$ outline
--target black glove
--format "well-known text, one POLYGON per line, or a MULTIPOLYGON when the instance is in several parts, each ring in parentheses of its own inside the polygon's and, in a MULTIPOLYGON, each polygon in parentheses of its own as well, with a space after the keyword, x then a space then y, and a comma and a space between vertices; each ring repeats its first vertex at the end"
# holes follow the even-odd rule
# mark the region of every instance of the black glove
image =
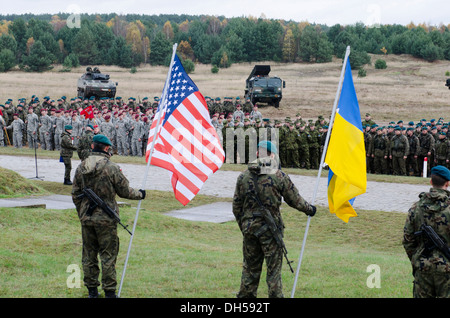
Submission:
POLYGON ((142 189, 138 189, 140 190, 138 191, 142 193, 142 198, 140 199, 145 199, 146 195, 146 191, 142 189))
POLYGON ((316 212, 316 210, 317 210, 315 206, 311 205, 310 204, 310 208, 307 214, 309 216, 314 216, 316 212))

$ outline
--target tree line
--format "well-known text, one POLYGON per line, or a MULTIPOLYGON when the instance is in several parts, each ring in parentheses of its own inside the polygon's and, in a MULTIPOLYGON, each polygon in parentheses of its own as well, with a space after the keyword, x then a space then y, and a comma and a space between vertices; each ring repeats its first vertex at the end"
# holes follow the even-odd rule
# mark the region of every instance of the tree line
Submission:
POLYGON ((229 67, 232 63, 265 61, 322 63, 331 61, 333 56, 343 58, 347 45, 352 47, 350 60, 353 69, 358 69, 371 62, 369 54, 408 54, 431 62, 437 60, 450 59, 450 25, 433 26, 422 24, 366 26, 362 23, 347 25, 338 24, 331 26, 299 22, 250 17, 227 18, 222 16, 152 15, 81 14, 76 28, 67 23, 71 16, 65 12, 54 15, 44 14, 0 15, 0 71, 5 72, 18 65, 22 69, 28 71, 44 71, 50 69, 53 64, 63 64, 65 70, 81 65, 115 65, 128 68, 145 63, 156 65, 169 65, 173 43, 179 43, 177 52, 184 62, 192 67, 196 63, 210 64, 220 68, 229 67))

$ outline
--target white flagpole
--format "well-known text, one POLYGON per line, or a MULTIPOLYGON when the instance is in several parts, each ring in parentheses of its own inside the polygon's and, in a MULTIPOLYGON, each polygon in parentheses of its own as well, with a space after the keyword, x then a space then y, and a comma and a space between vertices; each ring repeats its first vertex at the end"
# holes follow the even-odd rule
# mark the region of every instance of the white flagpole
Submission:
MULTIPOLYGON (((141 188, 144 189, 146 185, 146 182, 149 171, 150 164, 154 148, 155 142, 157 138, 159 128, 162 115, 164 112, 166 107, 165 102, 165 98, 169 84, 171 71, 174 63, 174 60, 177 48, 177 43, 175 43, 173 47, 173 51, 170 65, 164 88, 161 100, 160 101, 160 105, 161 109, 160 109, 155 130, 154 136, 152 142, 148 160, 146 170, 144 176, 143 183, 141 188)), ((136 226, 138 220, 139 212, 142 200, 139 200, 137 208, 131 237, 130 238, 129 245, 122 274, 121 280, 117 297, 120 297, 121 292, 123 283, 128 261, 133 239, 134 237, 136 226)))
MULTIPOLYGON (((329 140, 335 116, 337 104, 339 99, 346 68, 348 57, 350 53, 350 46, 347 46, 343 66, 341 72, 339 83, 335 98, 330 121, 330 125, 328 130, 322 155, 315 187, 311 204, 314 205, 315 200, 319 185, 322 169, 326 154, 329 140)), ((295 276, 294 283, 291 293, 291 298, 295 297, 294 296, 297 283, 305 246, 309 228, 310 224, 311 216, 308 216, 305 232, 302 245, 301 252, 299 258, 295 276)))

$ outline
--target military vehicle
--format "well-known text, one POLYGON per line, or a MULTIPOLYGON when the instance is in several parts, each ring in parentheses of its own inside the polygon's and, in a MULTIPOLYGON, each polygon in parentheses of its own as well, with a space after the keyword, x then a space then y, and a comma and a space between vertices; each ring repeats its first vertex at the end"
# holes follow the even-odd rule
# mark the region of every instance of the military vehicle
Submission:
POLYGON ((98 68, 99 67, 90 68, 92 67, 87 67, 85 72, 78 80, 77 96, 84 98, 89 98, 93 96, 97 99, 103 97, 114 98, 116 93, 116 87, 118 83, 111 82, 109 74, 102 74, 98 68))
POLYGON ((446 80, 446 82, 445 86, 447 86, 450 90, 450 78, 446 80))
POLYGON ((252 71, 246 80, 245 97, 250 99, 253 104, 258 103, 266 103, 270 105, 274 105, 277 109, 279 106, 279 104, 282 98, 282 88, 285 88, 285 81, 282 81, 279 77, 275 76, 269 76, 271 69, 270 65, 255 65, 252 71))

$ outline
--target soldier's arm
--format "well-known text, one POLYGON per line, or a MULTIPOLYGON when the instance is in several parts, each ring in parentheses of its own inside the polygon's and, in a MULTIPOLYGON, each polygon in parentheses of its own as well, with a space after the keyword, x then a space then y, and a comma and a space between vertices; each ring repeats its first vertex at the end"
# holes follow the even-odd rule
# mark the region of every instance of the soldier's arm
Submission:
POLYGON ((142 193, 138 190, 134 189, 129 186, 129 182, 128 180, 124 175, 121 170, 118 166, 114 166, 111 170, 111 176, 113 180, 115 190, 118 196, 124 198, 134 200, 138 200, 143 199, 143 193, 142 193))
POLYGON ((294 184, 291 180, 289 176, 280 171, 282 175, 282 195, 286 203, 293 208, 303 212, 308 215, 313 211, 313 207, 299 194, 298 190, 294 184))
POLYGON ((412 257, 418 246, 418 243, 414 234, 415 230, 415 203, 410 209, 408 212, 408 216, 405 223, 404 230, 404 234, 402 243, 409 259, 411 260, 412 257))
POLYGON ((80 216, 80 211, 82 199, 77 197, 82 194, 82 189, 81 170, 79 165, 76 170, 73 182, 72 190, 71 195, 72 193, 72 200, 76 208, 79 218, 80 216))
POLYGON ((245 195, 242 190, 242 182, 243 174, 242 174, 238 177, 233 198, 232 211, 240 228, 241 228, 241 221, 243 213, 243 207, 244 195, 245 195))
POLYGON ((405 147, 404 156, 405 157, 407 157, 409 153, 409 146, 410 148, 408 140, 406 136, 404 136, 405 147))

